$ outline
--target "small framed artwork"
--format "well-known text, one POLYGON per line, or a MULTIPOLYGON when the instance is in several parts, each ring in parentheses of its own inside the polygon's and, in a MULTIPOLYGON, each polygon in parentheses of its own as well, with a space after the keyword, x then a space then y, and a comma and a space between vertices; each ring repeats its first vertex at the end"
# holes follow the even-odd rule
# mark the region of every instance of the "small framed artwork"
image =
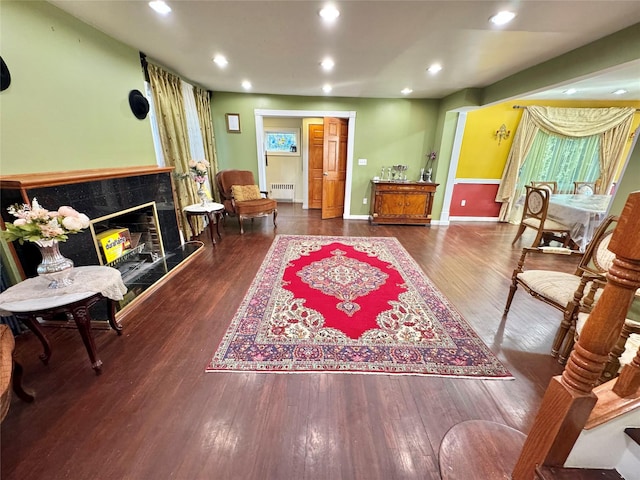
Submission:
POLYGON ((225 114, 227 133, 241 133, 240 120, 240 115, 236 113, 229 113, 225 114))

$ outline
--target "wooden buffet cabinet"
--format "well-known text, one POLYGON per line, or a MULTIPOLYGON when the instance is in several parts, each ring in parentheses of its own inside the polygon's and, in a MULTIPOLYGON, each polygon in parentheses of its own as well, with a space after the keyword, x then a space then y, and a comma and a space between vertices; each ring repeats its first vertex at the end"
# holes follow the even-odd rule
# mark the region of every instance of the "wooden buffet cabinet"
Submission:
POLYGON ((382 181, 371 180, 371 194, 372 198, 370 215, 369 219, 372 224, 405 224, 430 225, 434 194, 439 184, 423 182, 382 181))

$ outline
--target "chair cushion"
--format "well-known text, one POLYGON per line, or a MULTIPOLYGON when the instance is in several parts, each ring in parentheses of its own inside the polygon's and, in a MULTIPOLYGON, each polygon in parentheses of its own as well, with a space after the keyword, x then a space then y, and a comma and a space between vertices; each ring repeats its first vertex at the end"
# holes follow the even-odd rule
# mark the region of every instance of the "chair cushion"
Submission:
MULTIPOLYGON (((569 227, 566 226, 554 220, 547 218, 544 224, 544 230, 557 230, 570 231, 569 227)), ((532 228, 536 229, 540 229, 540 220, 535 218, 527 218, 522 221, 522 223, 532 228)))
POLYGON ((236 202, 236 211, 238 215, 247 216, 266 214, 272 213, 277 207, 277 203, 275 200, 266 198, 259 198, 259 199, 236 202))
MULTIPOLYGON (((528 270, 517 274, 517 278, 531 290, 563 306, 568 304, 573 298, 573 296, 580 283, 580 277, 569 273, 544 270, 528 270)), ((590 281, 585 289, 586 294, 590 285, 590 281)))
POLYGON ((232 185, 232 192, 234 199, 238 202, 260 199, 262 196, 258 186, 256 185, 232 185))

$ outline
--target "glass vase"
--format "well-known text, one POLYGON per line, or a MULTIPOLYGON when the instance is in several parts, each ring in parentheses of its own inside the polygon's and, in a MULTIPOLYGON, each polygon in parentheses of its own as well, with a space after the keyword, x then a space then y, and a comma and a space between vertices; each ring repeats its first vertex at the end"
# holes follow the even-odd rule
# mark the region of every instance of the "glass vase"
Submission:
POLYGON ((204 188, 204 183, 198 183, 198 185, 197 194, 201 201, 200 205, 204 207, 207 201, 207 196, 206 192, 204 188))
POLYGON ((37 267, 37 274, 50 281, 48 288, 62 288, 70 285, 74 282, 70 277, 74 264, 73 261, 63 256, 59 250, 59 244, 57 240, 43 240, 35 242, 39 249, 42 256, 42 261, 37 267))

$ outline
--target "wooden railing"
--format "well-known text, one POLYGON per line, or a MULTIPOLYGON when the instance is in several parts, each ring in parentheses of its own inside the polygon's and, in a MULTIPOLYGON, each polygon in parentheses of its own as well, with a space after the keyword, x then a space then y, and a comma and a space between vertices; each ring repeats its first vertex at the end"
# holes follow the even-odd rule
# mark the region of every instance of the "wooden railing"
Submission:
MULTIPOLYGON (((629 306, 640 283, 640 191, 631 194, 628 198, 608 248, 617 256, 607 276, 607 284, 576 344, 562 375, 552 379, 546 392, 532 428, 526 439, 512 474, 513 480, 530 480, 534 477, 536 465, 563 466, 580 433, 585 426, 596 403, 598 397, 592 392, 604 368, 608 355, 619 337, 629 306)), ((640 385, 640 352, 629 365, 625 366, 615 383, 613 393, 619 397, 637 396, 640 385)))

